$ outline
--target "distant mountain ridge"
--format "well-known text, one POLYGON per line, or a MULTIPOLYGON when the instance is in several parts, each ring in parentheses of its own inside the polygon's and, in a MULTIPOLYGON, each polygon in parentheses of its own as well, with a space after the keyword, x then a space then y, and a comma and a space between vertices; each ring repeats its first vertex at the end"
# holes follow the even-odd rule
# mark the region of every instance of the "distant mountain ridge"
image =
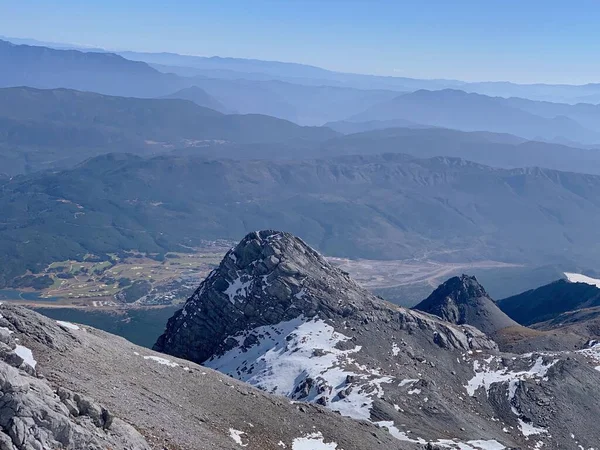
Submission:
POLYGON ((282 143, 288 141, 301 141, 312 142, 335 137, 339 134, 327 128, 303 127, 278 118, 260 115, 226 115, 196 104, 189 100, 171 99, 150 99, 117 97, 65 89, 42 90, 26 87, 0 89, 0 161, 7 173, 13 174, 38 170, 70 167, 90 157, 111 152, 129 152, 146 155, 169 152, 173 149, 191 147, 200 148, 212 142, 258 143, 282 143))
POLYGON ((540 169, 499 170, 454 158, 417 159, 406 155, 349 156, 324 160, 256 161, 212 160, 196 156, 165 155, 147 159, 130 155, 113 154, 97 157, 69 170, 15 177, 1 184, 0 205, 6 216, 0 230, 0 250, 12 257, 0 265, 3 284, 27 270, 35 272, 51 261, 82 258, 85 254, 106 254, 122 248, 157 253, 193 246, 198 239, 233 239, 269 224, 294 231, 322 251, 333 256, 375 259, 417 258, 427 251, 432 259, 455 260, 487 259, 536 264, 565 263, 594 264, 600 240, 596 219, 600 222, 600 177, 540 169))
POLYGON ((420 124, 450 128, 466 131, 487 131, 513 134, 529 139, 543 138, 549 140, 561 137, 587 143, 600 143, 600 131, 597 127, 587 129, 573 119, 563 116, 543 117, 521 109, 502 99, 451 89, 436 91, 421 90, 411 93, 402 95, 382 104, 371 107, 361 114, 352 116, 346 119, 353 122, 407 120, 420 124))
POLYGON ((222 79, 203 76, 179 76, 172 73, 161 73, 144 62, 128 60, 117 54, 91 51, 55 49, 44 47, 24 45, 16 45, 0 40, 0 62, 7 69, 0 73, 0 87, 10 87, 27 86, 44 89, 65 88, 96 92, 102 94, 129 97, 155 98, 167 96, 186 88, 196 86, 204 90, 228 110, 242 113, 265 114, 307 125, 320 125, 326 122, 340 119, 350 113, 357 113, 375 104, 397 95, 397 91, 387 90, 364 90, 340 86, 309 86, 274 80, 222 79))
MULTIPOLYGON (((469 83, 452 80, 428 80, 340 73, 301 64, 214 57, 207 58, 170 54, 108 53, 98 49, 56 45, 52 48, 36 45, 16 45, 6 41, 0 41, 0 61, 9 69, 0 74, 0 87, 10 87, 26 85, 41 88, 67 88, 92 91, 112 95, 144 97, 162 97, 192 86, 199 86, 231 112, 268 114, 307 125, 319 125, 348 118, 394 98, 403 93, 426 89, 433 90, 462 89, 466 92, 476 91, 475 86, 490 86, 485 84, 469 83), (200 68, 161 65, 156 62, 196 65, 200 68), (136 60, 126 59, 122 55, 136 60)), ((596 138, 597 128, 597 114, 593 108, 567 105, 545 105, 521 99, 507 99, 503 104, 507 109, 516 108, 523 119, 530 113, 527 123, 543 136, 556 128, 556 135, 545 139, 562 138, 564 142, 590 142, 596 138)), ((568 101, 553 95, 535 94, 545 91, 570 92, 578 99, 577 91, 590 98, 576 100, 592 102, 596 93, 600 103, 600 85, 572 86, 523 86, 507 83, 505 91, 491 94, 514 98, 513 88, 522 93, 522 97, 556 101, 568 101)), ((532 139, 539 135, 521 134, 517 128, 506 131, 532 139)), ((499 131, 493 121, 484 131, 499 131)), ((512 127, 517 127, 519 122, 516 117, 512 127)), ((36 41, 19 40, 31 44, 36 41)), ((411 122, 422 124, 418 119, 411 122)), ((482 94, 489 94, 484 88, 482 94)))
POLYGON ((18 45, 0 40, 0 60, 6 70, 0 71, 0 87, 28 86, 43 89, 60 87, 83 90, 88 90, 111 95, 150 97, 165 95, 183 87, 178 77, 161 73, 142 62, 131 61, 112 53, 86 52, 78 50, 57 50, 45 47, 18 45))
POLYGON ((530 325, 555 319, 561 314, 587 308, 600 307, 600 288, 586 283, 573 283, 563 279, 547 285, 498 301, 498 306, 511 317, 523 325, 530 325))
MULTIPOLYGON (((239 115, 221 116, 216 112, 188 103, 192 100, 215 107, 226 107, 200 88, 189 88, 172 95, 190 99, 146 99, 104 96, 99 94, 64 89, 40 90, 24 87, 0 89, 0 161, 7 175, 39 170, 68 168, 85 159, 107 152, 124 151, 143 155, 165 153, 175 150, 208 158, 257 159, 284 159, 329 158, 344 155, 369 155, 385 153, 404 153, 423 158, 438 156, 457 157, 501 168, 536 166, 582 173, 600 174, 600 152, 592 149, 580 149, 542 142, 528 141, 512 135, 484 132, 464 132, 441 128, 387 128, 342 136, 326 127, 301 127, 277 118, 255 115, 239 115)), ((341 131, 350 131, 365 124, 338 123, 341 131)))
MULTIPOLYGON (((188 77, 199 75, 212 78, 276 80, 312 86, 324 85, 365 89, 386 89, 400 91, 412 91, 420 89, 437 90, 451 88, 492 96, 508 97, 518 97, 532 100, 574 104, 579 103, 600 103, 600 83, 591 83, 580 85, 550 84, 520 84, 511 82, 493 81, 471 82, 447 79, 436 79, 430 80, 393 76, 384 76, 343 73, 299 63, 213 56, 209 57, 184 55, 173 53, 149 53, 130 51, 122 51, 117 53, 131 60, 145 62, 164 73, 176 73, 188 77)), ((74 44, 39 41, 34 39, 15 38, 0 36, 0 39, 18 44, 48 47, 61 50, 72 49, 88 52, 108 53, 105 49, 74 44)))

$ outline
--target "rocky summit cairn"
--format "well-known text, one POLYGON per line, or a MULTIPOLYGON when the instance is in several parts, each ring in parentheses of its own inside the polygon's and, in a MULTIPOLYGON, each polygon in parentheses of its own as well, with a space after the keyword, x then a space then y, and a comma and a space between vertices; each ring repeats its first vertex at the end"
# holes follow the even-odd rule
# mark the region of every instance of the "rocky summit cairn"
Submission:
POLYGON ((475 327, 489 335, 507 327, 518 326, 516 322, 509 318, 495 303, 474 276, 463 275, 459 277, 453 277, 441 285, 426 299, 414 307, 414 309, 432 314, 452 323, 460 325, 467 324, 475 327))

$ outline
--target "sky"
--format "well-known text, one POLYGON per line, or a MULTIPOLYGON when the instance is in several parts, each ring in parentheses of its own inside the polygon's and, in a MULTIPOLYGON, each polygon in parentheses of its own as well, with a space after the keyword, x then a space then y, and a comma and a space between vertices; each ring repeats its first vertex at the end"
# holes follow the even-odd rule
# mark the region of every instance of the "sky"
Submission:
POLYGON ((600 81, 600 1, 596 0, 503 0, 454 1, 322 0, 126 0, 0 0, 0 35, 93 46, 114 50, 130 50, 150 52, 169 52, 206 56, 228 56, 304 63, 339 71, 423 78, 440 78, 470 81, 500 81, 581 84, 600 81))

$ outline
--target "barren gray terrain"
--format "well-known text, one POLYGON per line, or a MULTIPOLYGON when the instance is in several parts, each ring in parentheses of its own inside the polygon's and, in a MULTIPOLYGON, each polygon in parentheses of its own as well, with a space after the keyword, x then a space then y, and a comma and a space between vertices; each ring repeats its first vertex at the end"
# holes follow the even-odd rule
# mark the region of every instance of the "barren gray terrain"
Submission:
MULTIPOLYGON (((342 449, 412 449, 414 445, 396 440, 383 429, 372 424, 341 417, 318 406, 291 403, 287 398, 266 394, 246 384, 191 362, 166 356, 132 344, 123 339, 89 327, 70 324, 61 324, 21 307, 2 304, 0 324, 5 329, 2 333, 30 350, 36 362, 34 371, 20 360, 18 369, 0 361, 0 373, 4 403, 13 396, 13 385, 30 385, 23 390, 32 401, 46 403, 45 410, 59 409, 63 422, 82 422, 86 428, 82 437, 56 443, 50 440, 44 441, 38 431, 28 427, 18 435, 11 434, 11 422, 30 421, 28 414, 35 416, 46 414, 34 404, 28 406, 33 412, 2 408, 0 439, 20 439, 23 434, 33 444, 14 444, 18 450, 41 449, 45 442, 53 448, 80 449, 84 448, 147 449, 225 449, 230 450, 242 447, 255 450, 296 449, 303 443, 335 442, 342 449), (85 414, 74 416, 60 399, 59 393, 73 391, 102 404, 107 411, 123 420, 121 427, 128 423, 138 430, 129 429, 132 436, 142 435, 146 443, 141 438, 130 446, 120 444, 117 425, 105 432, 100 428, 97 432, 85 414), (103 443, 99 448, 92 445, 96 441, 103 443)), ((43 427, 56 428, 48 419, 40 419, 43 427)))
MULTIPOLYGON (((600 364, 599 347, 582 341, 579 347, 536 350, 526 353, 507 353, 499 351, 496 342, 469 324, 454 324, 435 316, 402 308, 376 298, 299 239, 287 233, 262 231, 250 234, 226 255, 218 269, 212 272, 186 304, 169 322, 155 349, 198 362, 267 391, 285 396, 295 401, 306 401, 323 405, 343 415, 385 426, 398 441, 437 448, 484 449, 517 448, 521 449, 593 447, 600 437, 595 417, 598 412, 600 372, 594 368, 600 364)), ((504 323, 510 330, 515 323, 508 319, 504 323)))

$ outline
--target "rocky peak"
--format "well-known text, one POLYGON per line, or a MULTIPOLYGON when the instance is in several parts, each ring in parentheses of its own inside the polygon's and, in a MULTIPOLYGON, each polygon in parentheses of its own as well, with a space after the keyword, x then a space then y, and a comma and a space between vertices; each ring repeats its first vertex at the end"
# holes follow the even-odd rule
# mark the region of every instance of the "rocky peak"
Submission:
POLYGON ((432 314, 452 323, 460 325, 467 324, 475 327, 487 334, 492 334, 501 329, 519 325, 502 312, 474 276, 463 275, 459 277, 453 277, 441 285, 426 299, 414 307, 414 309, 432 314))
POLYGON ((300 317, 311 318, 318 315, 322 318, 346 317, 362 310, 376 308, 376 298, 358 285, 344 272, 332 266, 318 253, 298 238, 288 233, 268 230, 250 233, 234 248, 228 252, 217 269, 212 272, 187 302, 183 309, 169 320, 166 330, 153 348, 202 363, 216 352, 227 350, 229 345, 223 342, 223 338, 254 327, 277 324, 300 317))
MULTIPOLYGON (((432 333, 444 325, 381 300, 355 283, 348 274, 332 266, 318 253, 300 239, 288 233, 269 230, 250 233, 234 248, 227 253, 218 267, 207 277, 181 310, 170 319, 164 334, 158 340, 153 349, 202 363, 208 359, 240 345, 236 336, 248 330, 285 323, 299 318, 303 320, 316 319, 340 323, 351 319, 364 324, 374 320, 384 321, 395 320, 407 324, 418 323, 427 324, 432 333)), ((259 337, 247 335, 242 345, 250 347, 259 337)), ((448 335, 464 335, 463 331, 451 330, 446 327, 448 335)), ((494 345, 476 339, 470 339, 484 346, 494 345)), ((449 341, 462 342, 462 338, 449 337, 449 341)))

